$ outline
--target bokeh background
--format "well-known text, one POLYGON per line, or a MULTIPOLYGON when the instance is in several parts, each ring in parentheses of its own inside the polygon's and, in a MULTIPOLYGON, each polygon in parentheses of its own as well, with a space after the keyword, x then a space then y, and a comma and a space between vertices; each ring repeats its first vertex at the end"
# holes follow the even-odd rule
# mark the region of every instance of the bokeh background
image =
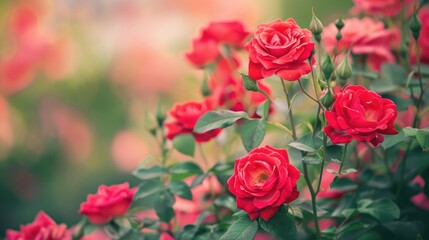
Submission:
POLYGON ((306 27, 310 22, 312 6, 325 25, 338 17, 347 17, 352 0, 233 0, 49 0, 1 0, 0 5, 0 237, 9 228, 18 229, 20 224, 32 221, 37 212, 42 209, 56 220, 71 226, 79 221, 78 208, 88 193, 94 193, 100 184, 113 184, 128 181, 133 185, 137 182, 130 173, 145 157, 156 154, 156 144, 147 131, 153 124, 150 114, 159 106, 168 109, 174 102, 200 98, 199 87, 204 72, 191 67, 182 56, 189 48, 191 39, 199 35, 199 29, 211 21, 237 19, 245 23, 249 30, 253 31, 257 24, 283 18, 293 17, 301 26, 306 27))

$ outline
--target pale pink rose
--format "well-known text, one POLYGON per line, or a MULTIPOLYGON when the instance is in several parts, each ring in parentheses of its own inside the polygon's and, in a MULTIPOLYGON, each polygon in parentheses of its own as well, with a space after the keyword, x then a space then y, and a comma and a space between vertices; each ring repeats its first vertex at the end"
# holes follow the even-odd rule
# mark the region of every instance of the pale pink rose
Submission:
POLYGON ((25 225, 21 225, 20 230, 21 231, 17 231, 8 229, 6 232, 6 240, 70 240, 72 239, 71 235, 67 229, 66 225, 64 224, 57 225, 54 220, 52 220, 44 211, 40 211, 37 215, 33 222, 25 225))
POLYGON ((0 95, 0 140, 1 148, 8 149, 10 149, 14 144, 14 140, 13 123, 11 113, 7 102, 5 98, 0 95))
POLYGON ((94 224, 103 224, 108 222, 116 217, 123 216, 128 210, 133 200, 134 195, 138 189, 136 188, 129 188, 129 183, 126 183, 109 186, 101 185, 98 189, 97 194, 89 194, 87 198, 86 202, 81 203, 80 207, 79 214, 86 215, 90 222, 94 224))
POLYGON ((351 11, 351 12, 356 14, 362 12, 372 15, 388 16, 392 16, 397 15, 402 11, 403 7, 409 8, 412 4, 411 3, 415 1, 413 0, 406 0, 404 1, 405 5, 403 6, 402 5, 402 0, 353 0, 355 6, 351 11))
MULTIPOLYGON (((416 195, 411 198, 411 202, 412 202, 418 207, 425 210, 429 210, 429 196, 428 196, 424 194, 426 193, 422 192, 416 195)), ((413 180, 412 182, 417 184, 423 189, 425 185, 425 181, 420 176, 416 176, 413 180)))
POLYGON ((130 130, 124 130, 117 133, 114 137, 111 148, 111 153, 114 161, 120 170, 127 172, 133 171, 140 162, 147 156, 148 152, 145 141, 139 135, 134 132, 130 130))
MULTIPOLYGON (((351 50, 351 53, 357 55, 366 55, 368 62, 373 69, 379 70, 382 64, 395 62, 395 58, 391 51, 392 47, 397 43, 397 32, 393 29, 385 29, 383 22, 367 17, 360 19, 356 18, 344 19, 345 26, 341 31, 343 38, 339 41, 338 48, 339 51, 346 51, 351 50)), ((327 52, 333 55, 334 49, 337 45, 336 35, 338 31, 334 23, 330 23, 324 30, 322 34, 322 42, 327 52)))
MULTIPOLYGON (((182 227, 188 224, 194 224, 200 214, 205 210, 210 209, 211 204, 213 204, 212 199, 207 199, 208 196, 210 196, 211 192, 216 195, 222 192, 222 188, 220 184, 214 176, 210 176, 204 180, 202 184, 192 188, 193 201, 180 198, 176 196, 176 201, 172 208, 175 210, 176 218, 178 225, 182 227)), ((213 216, 209 216, 205 221, 212 221, 214 220, 213 216)), ((193 177, 186 180, 187 184, 191 184, 193 177)))

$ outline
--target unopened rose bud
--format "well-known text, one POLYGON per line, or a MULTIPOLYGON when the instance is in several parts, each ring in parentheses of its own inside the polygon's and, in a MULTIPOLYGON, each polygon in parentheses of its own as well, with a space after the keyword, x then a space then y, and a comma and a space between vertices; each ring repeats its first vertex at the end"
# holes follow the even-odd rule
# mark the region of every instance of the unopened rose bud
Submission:
POLYGON ((338 19, 335 21, 335 25, 339 32, 340 30, 341 32, 341 30, 344 26, 345 25, 342 19, 338 19))
POLYGON ((201 85, 200 90, 201 92, 204 97, 209 96, 211 93, 211 91, 208 85, 207 80, 208 79, 204 79, 201 85))
POLYGON ((347 54, 339 64, 336 69, 336 75, 340 80, 339 82, 342 87, 346 84, 348 78, 349 79, 352 75, 352 68, 348 60, 348 56, 347 54), (342 80, 344 81, 341 81, 342 80))
POLYGON ((314 13, 313 13, 311 22, 310 23, 310 29, 313 34, 321 34, 323 30, 323 25, 320 20, 316 17, 314 13))
POLYGON ((421 22, 418 17, 415 9, 413 14, 410 20, 409 27, 409 28, 411 31, 414 39, 417 41, 419 37, 421 28, 422 26, 421 22))
POLYGON ((158 107, 156 113, 156 115, 155 116, 159 127, 162 127, 164 122, 166 118, 166 116, 164 112, 162 111, 160 107, 158 107))
POLYGON ((322 64, 322 71, 325 77, 325 79, 329 80, 332 74, 335 70, 335 66, 333 64, 330 56, 328 55, 326 56, 322 64))
POLYGON ((328 86, 323 92, 322 94, 321 101, 324 106, 328 109, 334 102, 334 97, 332 92, 328 86))
POLYGON ((338 31, 336 35, 336 40, 339 41, 342 39, 342 35, 340 31, 338 31))

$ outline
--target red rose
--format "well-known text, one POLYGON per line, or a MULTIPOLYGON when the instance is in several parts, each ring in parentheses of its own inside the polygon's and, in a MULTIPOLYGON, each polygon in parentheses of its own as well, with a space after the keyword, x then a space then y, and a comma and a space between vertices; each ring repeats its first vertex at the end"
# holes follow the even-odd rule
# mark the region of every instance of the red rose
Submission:
POLYGON ((209 24, 206 28, 203 28, 200 37, 193 40, 192 45, 192 50, 186 53, 185 56, 191 63, 197 67, 203 67, 206 65, 213 63, 222 59, 221 55, 220 48, 222 44, 229 45, 233 47, 242 47, 245 39, 249 34, 241 22, 235 21, 226 21, 224 22, 213 22, 209 24))
POLYGON ((236 196, 237 207, 246 211, 251 219, 253 220, 259 217, 267 221, 276 214, 282 204, 291 202, 297 198, 299 194, 296 184, 300 176, 299 170, 290 164, 286 150, 274 148, 268 145, 251 150, 246 156, 236 160, 234 167, 234 173, 228 180, 228 188, 230 192, 236 196))
POLYGON ((360 142, 370 142, 373 146, 378 146, 384 139, 381 134, 393 135, 399 133, 394 127, 394 122, 397 115, 396 105, 390 100, 382 97, 376 93, 368 90, 361 86, 355 86, 351 85, 346 87, 342 92, 335 94, 335 101, 331 110, 325 112, 325 117, 328 123, 323 130, 330 138, 334 144, 345 143, 351 142, 352 138, 360 142))
MULTIPOLYGON (((368 14, 386 16, 393 16, 398 14, 401 12, 402 8, 401 0, 353 0, 354 4, 355 4, 355 8, 352 9, 352 12, 355 13, 363 12, 368 14)), ((410 6, 411 4, 414 0, 405 0, 405 2, 406 6, 410 6)))
POLYGON ((391 53, 392 46, 398 42, 398 35, 396 31, 392 29, 385 29, 383 22, 366 17, 361 19, 355 18, 347 19, 343 20, 345 25, 341 31, 342 39, 337 43, 336 35, 338 31, 334 23, 329 24, 324 30, 322 34, 322 42, 327 52, 333 54, 335 46, 341 51, 346 51, 351 50, 352 53, 358 55, 366 55, 369 63, 372 68, 376 70, 379 70, 382 64, 395 61, 394 55, 391 53))
POLYGON ((191 101, 178 104, 174 105, 173 108, 168 111, 169 115, 172 117, 172 121, 166 123, 165 125, 167 129, 167 138, 171 140, 176 136, 182 134, 193 134, 197 142, 204 142, 208 141, 212 138, 216 137, 221 131, 221 129, 216 129, 203 133, 197 133, 193 132, 193 128, 194 128, 199 118, 204 114, 209 111, 213 109, 210 101, 207 99, 201 102, 191 101))
POLYGON ((258 26, 255 35, 247 45, 249 53, 249 74, 250 78, 257 80, 271 76, 275 74, 286 80, 292 81, 297 80, 302 76, 311 72, 312 66, 307 62, 314 48, 314 44, 311 40, 311 32, 306 29, 301 29, 292 18, 283 22, 279 19, 267 24, 262 24, 258 26))
POLYGON ((208 38, 215 40, 220 43, 224 43, 233 46, 237 47, 241 47, 244 45, 244 41, 249 34, 242 23, 238 21, 222 21, 220 22, 211 22, 207 28, 203 29, 203 37, 208 38))
POLYGON ((20 232, 13 230, 6 230, 6 240, 31 240, 35 239, 42 240, 72 240, 71 234, 67 230, 66 224, 57 225, 54 220, 51 219, 47 214, 42 211, 40 211, 32 223, 25 225, 21 225, 20 232))
POLYGON ((103 224, 108 222, 115 217, 124 215, 127 211, 132 202, 134 195, 137 191, 137 188, 129 189, 129 183, 122 183, 124 184, 113 185, 109 187, 104 185, 100 186, 96 194, 89 194, 86 201, 81 204, 79 213, 86 215, 90 222, 94 224, 103 224))

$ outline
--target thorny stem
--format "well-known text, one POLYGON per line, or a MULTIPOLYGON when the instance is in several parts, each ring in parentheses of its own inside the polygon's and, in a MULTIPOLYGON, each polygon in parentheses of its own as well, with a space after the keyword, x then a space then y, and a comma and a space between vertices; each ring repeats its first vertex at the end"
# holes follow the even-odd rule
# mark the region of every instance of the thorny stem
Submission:
POLYGON ((327 153, 326 154, 327 137, 324 133, 323 135, 323 154, 324 154, 322 159, 320 171, 319 175, 319 179, 316 192, 315 194, 317 195, 320 191, 321 184, 323 176, 323 174, 324 164, 326 159, 327 153))

